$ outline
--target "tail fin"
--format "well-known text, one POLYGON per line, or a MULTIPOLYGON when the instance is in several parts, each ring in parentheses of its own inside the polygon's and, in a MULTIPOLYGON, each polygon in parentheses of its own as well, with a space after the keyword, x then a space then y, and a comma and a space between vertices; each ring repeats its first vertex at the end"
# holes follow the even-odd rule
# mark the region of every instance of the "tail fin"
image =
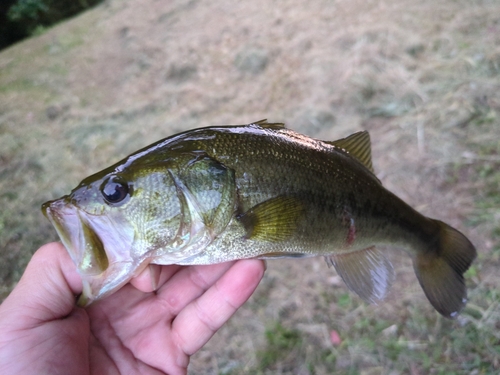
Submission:
POLYGON ((463 277, 464 272, 467 270, 477 255, 475 247, 472 244, 464 235, 457 230, 442 222, 437 220, 433 220, 439 227, 439 233, 437 238, 435 251, 426 251, 419 254, 414 261, 414 268, 418 279, 428 299, 437 311, 444 316, 452 319, 456 318, 467 302, 467 292, 463 277))

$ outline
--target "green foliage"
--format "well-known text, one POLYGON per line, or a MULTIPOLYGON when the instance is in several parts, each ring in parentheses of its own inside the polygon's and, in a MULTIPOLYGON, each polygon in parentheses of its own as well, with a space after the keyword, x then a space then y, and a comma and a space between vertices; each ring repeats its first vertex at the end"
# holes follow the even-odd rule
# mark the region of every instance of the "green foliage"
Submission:
POLYGON ((6 13, 0 15, 0 29, 0 49, 8 46, 28 36, 40 34, 48 27, 67 18, 71 17, 103 1, 101 0, 81 0, 77 1, 71 0, 14 0, 11 6, 5 5, 6 13))
POLYGON ((15 4, 10 7, 7 14, 9 20, 14 22, 26 20, 32 20, 37 21, 41 16, 43 14, 48 12, 49 8, 44 0, 18 0, 15 4))

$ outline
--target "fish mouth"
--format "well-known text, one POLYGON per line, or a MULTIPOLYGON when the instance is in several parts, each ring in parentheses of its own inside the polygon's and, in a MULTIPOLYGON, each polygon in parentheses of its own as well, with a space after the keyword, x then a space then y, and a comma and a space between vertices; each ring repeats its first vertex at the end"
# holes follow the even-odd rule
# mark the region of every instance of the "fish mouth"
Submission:
MULTIPOLYGON (((56 230, 63 244, 66 248, 70 256, 75 264, 79 265, 83 257, 80 249, 84 248, 85 246, 82 236, 83 232, 81 218, 76 208, 68 202, 69 198, 66 196, 56 200, 47 202, 42 205, 42 211, 49 220, 56 230)), ((103 250, 98 248, 96 250, 98 251, 103 250)))
POLYGON ((135 268, 128 251, 131 246, 131 241, 127 244, 122 240, 128 236, 113 236, 112 230, 106 232, 106 217, 91 216, 80 210, 71 203, 68 195, 56 200, 47 202, 42 205, 42 211, 53 225, 76 267, 82 279, 83 291, 78 301, 79 305, 84 307, 101 298, 115 291, 128 282, 134 275, 135 268), (115 241, 115 237, 119 237, 119 242, 115 241))

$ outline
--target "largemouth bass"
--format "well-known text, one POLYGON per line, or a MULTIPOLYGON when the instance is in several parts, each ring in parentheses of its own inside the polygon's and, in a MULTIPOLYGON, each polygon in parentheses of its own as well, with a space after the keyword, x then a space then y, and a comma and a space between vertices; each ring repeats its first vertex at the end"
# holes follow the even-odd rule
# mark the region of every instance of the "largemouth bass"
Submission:
POLYGON ((83 180, 70 194, 44 204, 41 209, 54 226, 82 276, 84 287, 80 302, 83 306, 113 293, 150 264, 169 264, 192 265, 220 263, 237 259, 324 256, 328 264, 334 267, 350 289, 370 303, 384 298, 394 276, 393 267, 377 246, 392 245, 407 251, 411 257, 418 280, 431 304, 445 317, 455 318, 466 304, 466 288, 463 275, 477 255, 475 248, 463 234, 443 222, 425 217, 383 187, 373 171, 369 133, 361 132, 333 142, 316 140, 288 129, 282 124, 263 121, 241 126, 217 126, 195 129, 166 138, 138 151, 115 164, 83 180))

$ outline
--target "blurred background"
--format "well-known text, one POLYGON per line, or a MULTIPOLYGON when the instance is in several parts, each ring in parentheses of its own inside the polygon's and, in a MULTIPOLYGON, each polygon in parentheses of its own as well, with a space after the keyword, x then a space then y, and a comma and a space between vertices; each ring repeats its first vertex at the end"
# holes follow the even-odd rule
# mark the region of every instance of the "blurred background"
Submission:
MULTIPOLYGON (((80 180, 152 142, 186 129, 217 124, 244 124, 265 118, 316 138, 334 140, 363 129, 371 132, 374 168, 384 185, 424 214, 444 221, 464 232, 478 248, 478 259, 466 275, 470 301, 458 320, 448 321, 433 310, 417 283, 409 258, 395 249, 388 249, 398 275, 387 300, 375 306, 366 304, 350 292, 323 259, 269 261, 266 275, 253 297, 211 341, 192 358, 189 374, 496 374, 500 372, 500 100, 500 3, 496 0, 286 0, 280 1, 106 0, 89 9, 95 2, 79 2, 86 11, 53 26, 37 17, 32 25, 28 19, 6 19, 9 9, 1 9, 4 23, 19 22, 31 37, 0 50, 0 295, 2 300, 15 285, 34 251, 42 244, 57 239, 55 232, 40 212, 41 203, 68 193, 80 180)), ((25 7, 50 5, 48 0, 17 1, 25 7)))

